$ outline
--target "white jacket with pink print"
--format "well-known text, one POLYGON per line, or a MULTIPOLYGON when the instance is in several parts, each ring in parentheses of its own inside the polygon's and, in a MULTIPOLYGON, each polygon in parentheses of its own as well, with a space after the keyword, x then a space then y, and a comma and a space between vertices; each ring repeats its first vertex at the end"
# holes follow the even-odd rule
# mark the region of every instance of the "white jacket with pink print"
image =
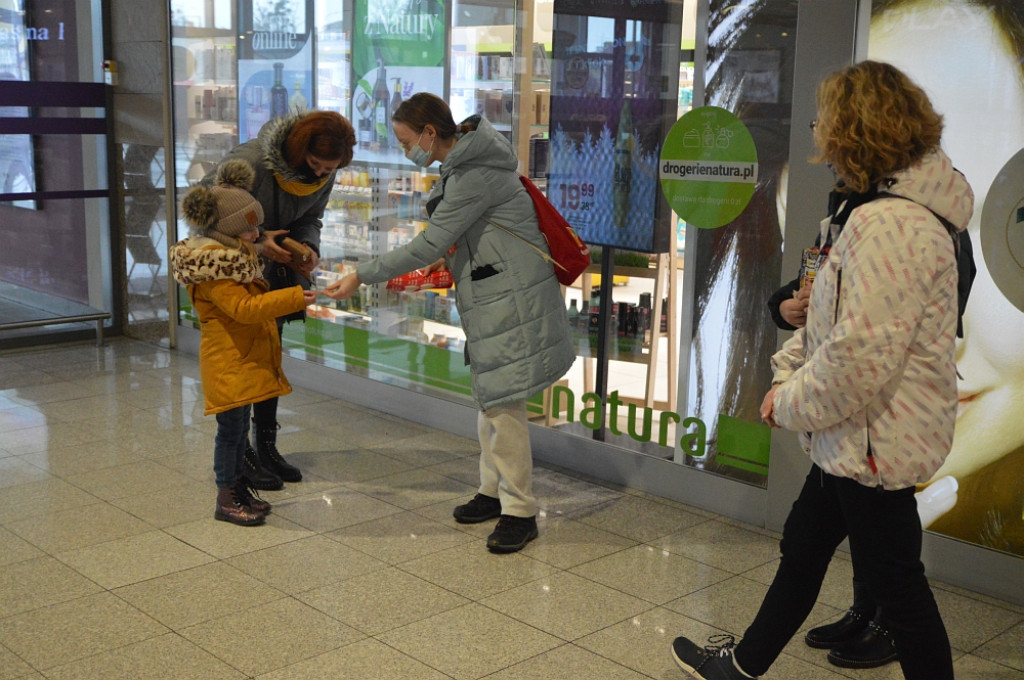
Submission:
MULTIPOLYGON (((840 233, 832 233, 832 249, 815 276, 806 327, 797 331, 771 359, 775 375, 774 420, 781 426, 801 433, 801 442, 811 458, 824 472, 893 491, 929 480, 950 452, 957 408, 956 369, 954 359, 957 318, 957 268, 952 239, 936 213, 962 231, 969 222, 975 201, 971 187, 942 151, 935 151, 910 168, 894 174, 878 190, 898 197, 882 197, 855 208, 840 233)), ((826 218, 821 229, 831 228, 826 218)))

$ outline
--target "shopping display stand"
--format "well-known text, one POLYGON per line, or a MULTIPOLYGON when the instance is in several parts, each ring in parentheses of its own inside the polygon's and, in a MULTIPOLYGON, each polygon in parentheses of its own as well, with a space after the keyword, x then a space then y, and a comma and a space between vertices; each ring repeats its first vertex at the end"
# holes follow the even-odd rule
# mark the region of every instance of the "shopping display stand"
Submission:
MULTIPOLYGON (((653 304, 649 341, 643 342, 642 353, 609 353, 608 361, 625 361, 644 364, 646 368, 645 389, 643 396, 619 395, 620 401, 664 411, 674 411, 676 403, 677 388, 674 378, 677 374, 678 362, 678 343, 676 309, 678 274, 670 253, 657 254, 654 266, 646 268, 623 266, 614 266, 614 275, 650 279, 654 279, 653 304), (662 378, 667 382, 667 400, 655 399, 662 337, 667 339, 667 350, 666 374, 662 378), (666 332, 661 330, 660 316, 662 300, 666 301, 666 332)), ((584 358, 584 390, 589 393, 595 389, 595 370, 598 356, 584 358)), ((599 265, 591 265, 581 278, 582 300, 589 300, 592 288, 592 275, 600 273, 599 265)), ((609 333, 615 333, 615 328, 609 328, 609 333)), ((614 338, 607 344, 614 345, 614 338)))
MULTIPOLYGON (((678 339, 677 299, 678 295, 678 271, 672 253, 656 254, 652 267, 613 266, 613 275, 653 280, 653 286, 650 334, 638 347, 642 346, 640 352, 605 351, 607 362, 620 361, 643 364, 645 368, 644 394, 640 395, 618 394, 620 403, 631 404, 662 411, 674 411, 677 403, 678 339), (659 378, 665 381, 666 399, 656 399, 659 378), (662 299, 666 310, 666 331, 661 330, 660 316, 662 299), (666 362, 660 363, 662 350, 667 352, 666 362), (663 338, 666 346, 662 347, 663 338)), ((599 357, 595 349, 590 356, 583 356, 583 393, 594 392, 598 386, 597 372, 599 357)), ((593 276, 601 273, 601 265, 595 263, 587 269, 579 281, 584 302, 589 300, 593 287, 593 276)), ((558 422, 551 410, 551 388, 543 393, 545 424, 550 426, 558 422)), ((614 348, 616 344, 616 329, 606 325, 609 333, 604 346, 614 348)))

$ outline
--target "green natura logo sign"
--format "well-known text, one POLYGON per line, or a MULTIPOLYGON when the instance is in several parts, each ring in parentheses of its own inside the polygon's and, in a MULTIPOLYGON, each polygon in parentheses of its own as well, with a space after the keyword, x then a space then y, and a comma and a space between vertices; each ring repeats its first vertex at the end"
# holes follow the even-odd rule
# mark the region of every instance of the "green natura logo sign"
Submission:
POLYGON ((686 222, 700 228, 710 229, 726 225, 740 215, 753 196, 758 174, 757 154, 753 139, 745 125, 733 113, 718 107, 706 106, 692 110, 679 119, 670 131, 661 150, 659 174, 662 189, 670 206, 686 222))

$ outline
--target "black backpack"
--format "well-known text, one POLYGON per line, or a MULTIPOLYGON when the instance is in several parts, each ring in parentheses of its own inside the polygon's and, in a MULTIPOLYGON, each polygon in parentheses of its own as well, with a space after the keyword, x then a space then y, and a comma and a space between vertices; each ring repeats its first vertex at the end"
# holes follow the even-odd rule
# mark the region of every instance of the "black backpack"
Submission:
MULTIPOLYGON (((957 260, 958 278, 957 292, 958 298, 957 337, 963 338, 963 316, 977 271, 973 255, 973 245, 967 230, 958 231, 952 223, 932 210, 931 213, 943 224, 953 241, 955 255, 957 260)), ((844 200, 843 210, 832 219, 833 224, 844 225, 853 209, 878 198, 890 197, 913 200, 902 196, 873 190, 863 194, 833 192, 830 196, 830 214, 835 214, 835 207, 844 200)))

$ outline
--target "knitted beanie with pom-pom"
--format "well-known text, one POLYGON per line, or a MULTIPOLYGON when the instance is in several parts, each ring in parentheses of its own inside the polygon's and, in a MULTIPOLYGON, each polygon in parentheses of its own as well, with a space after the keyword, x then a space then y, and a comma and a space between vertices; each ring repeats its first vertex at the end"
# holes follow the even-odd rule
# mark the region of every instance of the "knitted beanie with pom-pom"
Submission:
POLYGON ((242 159, 225 161, 218 169, 213 188, 198 186, 187 191, 182 201, 182 213, 185 220, 199 233, 214 239, 229 247, 238 247, 240 243, 238 236, 259 226, 264 220, 263 206, 249 193, 255 176, 251 166, 242 159))

